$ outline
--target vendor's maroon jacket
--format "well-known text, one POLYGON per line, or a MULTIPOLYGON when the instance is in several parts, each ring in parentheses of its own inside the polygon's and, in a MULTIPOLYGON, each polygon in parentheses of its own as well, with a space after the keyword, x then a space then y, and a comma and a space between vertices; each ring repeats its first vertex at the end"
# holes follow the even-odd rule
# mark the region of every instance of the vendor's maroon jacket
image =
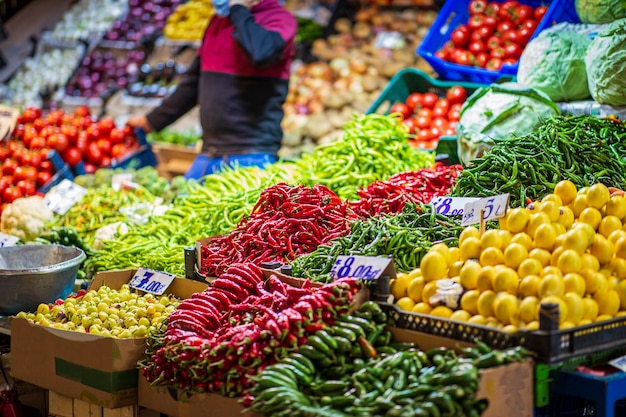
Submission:
POLYGON ((207 29, 197 57, 176 90, 162 104, 147 115, 148 122, 157 131, 169 125, 199 103, 203 145, 202 152, 213 157, 238 154, 261 153, 277 154, 283 134, 280 124, 284 114, 282 108, 287 95, 290 67, 295 49, 294 39, 297 29, 296 19, 275 0, 263 0, 250 10, 240 5, 233 6, 228 17, 213 17, 207 29))

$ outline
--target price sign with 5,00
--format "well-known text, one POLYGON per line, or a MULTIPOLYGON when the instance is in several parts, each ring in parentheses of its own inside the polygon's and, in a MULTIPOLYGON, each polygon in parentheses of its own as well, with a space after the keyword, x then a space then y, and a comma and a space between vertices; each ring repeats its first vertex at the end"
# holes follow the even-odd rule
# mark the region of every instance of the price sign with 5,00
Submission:
POLYGON ((479 223, 482 221, 501 218, 505 216, 509 201, 509 193, 483 198, 476 201, 468 203, 465 207, 461 225, 466 226, 479 223))
POLYGON ((162 295, 175 278, 175 275, 142 267, 137 270, 130 282, 130 286, 131 288, 158 295, 162 295))
POLYGON ((385 271, 391 262, 391 258, 367 256, 353 256, 339 255, 330 272, 331 276, 336 279, 349 277, 363 279, 376 279, 385 271))

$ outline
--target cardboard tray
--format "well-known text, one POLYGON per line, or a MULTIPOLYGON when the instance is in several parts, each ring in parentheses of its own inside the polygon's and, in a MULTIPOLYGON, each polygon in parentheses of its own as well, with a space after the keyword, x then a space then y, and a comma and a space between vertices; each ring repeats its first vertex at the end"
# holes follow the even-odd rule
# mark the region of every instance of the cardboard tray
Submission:
MULTIPOLYGON (((15 378, 56 392, 60 394, 107 408, 116 408, 137 404, 138 377, 137 362, 143 355, 146 348, 146 338, 123 339, 103 337, 37 325, 25 319, 12 317, 11 322, 11 344, 12 364, 11 375, 15 378)), ((135 269, 97 273, 89 288, 96 289, 105 284, 112 288, 119 288, 133 277, 135 269)), ((206 288, 206 284, 177 277, 170 286, 167 292, 182 298, 188 298, 194 293, 202 291, 206 288)))

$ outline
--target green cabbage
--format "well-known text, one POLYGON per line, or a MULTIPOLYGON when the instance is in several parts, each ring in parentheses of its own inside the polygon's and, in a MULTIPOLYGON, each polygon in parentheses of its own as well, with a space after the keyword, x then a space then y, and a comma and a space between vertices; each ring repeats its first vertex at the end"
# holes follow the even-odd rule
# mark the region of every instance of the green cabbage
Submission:
POLYGON ((626 18, 626 0, 576 0, 575 5, 576 11, 581 21, 581 22, 594 24, 609 23, 619 19, 626 18))
POLYGON ((585 57, 587 48, 591 41, 587 36, 569 31, 543 33, 528 44, 524 50, 519 62, 517 77, 518 82, 538 90, 546 94, 554 101, 570 101, 586 99, 590 96, 585 65, 585 57))
POLYGON ((615 106, 626 106, 626 19, 620 19, 610 24, 597 35, 588 47, 585 59, 589 89, 592 96, 597 103, 615 106))
POLYGON ((480 157, 493 146, 493 139, 505 138, 514 135, 522 135, 530 132, 538 126, 542 120, 561 114, 555 103, 543 93, 515 82, 509 82, 478 89, 467 99, 462 108, 459 122, 457 126, 458 146, 458 152, 460 161, 467 166, 472 160, 480 157))

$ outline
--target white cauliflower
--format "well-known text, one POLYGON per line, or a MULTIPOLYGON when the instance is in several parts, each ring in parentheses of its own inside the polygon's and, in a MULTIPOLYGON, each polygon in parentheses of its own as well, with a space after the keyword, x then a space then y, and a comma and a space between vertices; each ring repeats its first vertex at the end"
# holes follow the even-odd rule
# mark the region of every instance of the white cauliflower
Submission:
POLYGON ((45 227, 45 223, 53 219, 54 214, 51 210, 45 203, 43 198, 38 196, 32 196, 30 197, 20 198, 5 207, 2 212, 0 230, 4 233, 18 237, 24 242, 30 241, 41 235, 45 227))
POLYGON ((93 247, 97 250, 102 249, 104 241, 111 240, 115 239, 118 236, 128 233, 129 229, 127 224, 123 222, 116 222, 102 227, 97 230, 94 237, 94 243, 93 247))

